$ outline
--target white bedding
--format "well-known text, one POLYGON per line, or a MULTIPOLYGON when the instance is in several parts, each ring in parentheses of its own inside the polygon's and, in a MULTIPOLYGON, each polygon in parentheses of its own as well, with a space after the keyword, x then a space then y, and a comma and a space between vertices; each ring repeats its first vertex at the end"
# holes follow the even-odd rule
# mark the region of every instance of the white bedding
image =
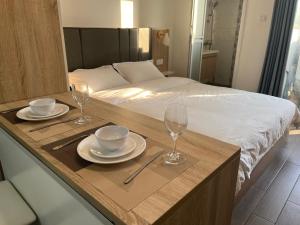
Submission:
POLYGON ((270 96, 227 88, 216 87, 202 84, 185 78, 177 78, 163 78, 125 86, 93 93, 92 97, 141 113, 163 121, 164 111, 167 104, 179 98, 183 98, 188 107, 188 114, 189 122, 188 129, 230 143, 237 145, 241 147, 241 158, 238 177, 237 188, 238 191, 246 178, 250 178, 251 172, 259 161, 284 133, 291 123, 298 115, 297 107, 289 101, 283 99, 270 96))

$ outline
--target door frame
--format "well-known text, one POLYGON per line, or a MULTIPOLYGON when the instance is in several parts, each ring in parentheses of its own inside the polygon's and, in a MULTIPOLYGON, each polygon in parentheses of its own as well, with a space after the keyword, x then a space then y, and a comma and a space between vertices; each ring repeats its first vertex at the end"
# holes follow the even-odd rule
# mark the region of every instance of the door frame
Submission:
MULTIPOLYGON (((188 63, 187 72, 188 78, 191 78, 191 71, 192 53, 192 48, 193 30, 194 21, 195 9, 195 2, 201 0, 192 0, 191 9, 191 17, 190 26, 189 43, 189 48, 188 63)), ((200 82, 201 75, 202 57, 203 48, 203 44, 202 42, 201 54, 200 58, 199 79, 198 81, 200 82)), ((205 1, 204 6, 205 4, 204 11, 204 15, 203 17, 205 21, 206 16, 207 0, 203 0, 205 1)), ((203 42, 204 41, 204 37, 205 25, 206 24, 204 21, 202 29, 203 38, 203 42)))
POLYGON ((239 70, 239 66, 241 54, 241 48, 243 44, 245 31, 245 25, 246 21, 248 4, 248 0, 240 0, 242 3, 243 4, 241 9, 240 16, 239 32, 237 36, 237 41, 236 45, 235 58, 233 67, 233 72, 231 80, 231 87, 235 88, 239 78, 238 74, 239 70))

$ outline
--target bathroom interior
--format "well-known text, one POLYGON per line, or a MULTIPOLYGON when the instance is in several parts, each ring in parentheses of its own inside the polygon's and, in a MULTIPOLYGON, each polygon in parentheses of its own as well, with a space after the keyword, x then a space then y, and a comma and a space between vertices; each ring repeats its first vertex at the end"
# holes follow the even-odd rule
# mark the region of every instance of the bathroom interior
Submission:
POLYGON ((221 86, 231 87, 234 69, 235 57, 238 39, 240 21, 243 3, 243 0, 207 0, 206 9, 206 13, 204 35, 204 39, 201 70, 201 82, 221 86))

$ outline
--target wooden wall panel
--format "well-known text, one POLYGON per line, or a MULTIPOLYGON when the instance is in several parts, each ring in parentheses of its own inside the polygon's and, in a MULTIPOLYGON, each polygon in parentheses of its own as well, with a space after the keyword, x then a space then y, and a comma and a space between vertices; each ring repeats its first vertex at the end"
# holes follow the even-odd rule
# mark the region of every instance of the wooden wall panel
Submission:
POLYGON ((169 36, 169 30, 165 29, 167 30, 152 30, 152 56, 154 64, 158 67, 158 69, 162 72, 168 71, 169 51, 169 46, 164 45, 163 42, 164 35, 166 35, 166 32, 169 36), (157 60, 159 59, 163 59, 163 64, 159 65, 157 65, 157 60))
POLYGON ((58 5, 57 0, 0 0, 0 33, 0 103, 50 94, 63 92, 67 90, 66 73, 65 68, 60 25, 58 13, 58 5))

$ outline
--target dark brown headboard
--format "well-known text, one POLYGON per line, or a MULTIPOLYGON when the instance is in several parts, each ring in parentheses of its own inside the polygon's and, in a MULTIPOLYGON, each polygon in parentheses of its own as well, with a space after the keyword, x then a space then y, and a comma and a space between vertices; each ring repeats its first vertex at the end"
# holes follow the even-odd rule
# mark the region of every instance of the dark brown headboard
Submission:
POLYGON ((132 61, 141 61, 151 59, 151 28, 134 28, 130 29, 108 28, 73 28, 69 27, 64 29, 64 34, 68 67, 69 72, 79 68, 88 69, 119 62, 132 61), (143 44, 148 46, 149 51, 143 52, 141 48, 139 48, 139 36, 143 36, 143 44), (145 34, 150 36, 149 38, 145 38, 145 34), (143 35, 139 35, 139 32, 144 32, 143 35))

